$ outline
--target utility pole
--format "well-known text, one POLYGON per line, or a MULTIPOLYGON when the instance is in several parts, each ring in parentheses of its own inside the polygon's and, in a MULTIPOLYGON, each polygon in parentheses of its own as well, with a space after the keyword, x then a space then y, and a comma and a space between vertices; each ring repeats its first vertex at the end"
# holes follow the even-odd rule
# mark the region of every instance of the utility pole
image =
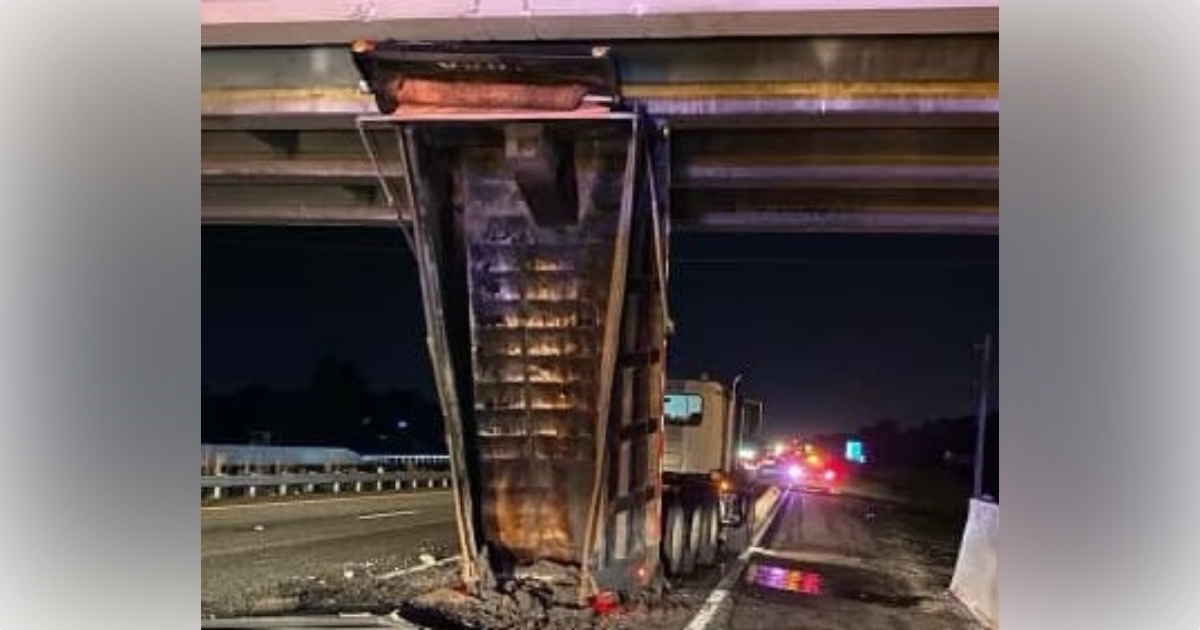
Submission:
POLYGON ((990 378, 992 347, 992 335, 988 332, 983 345, 978 417, 977 428, 977 441, 976 445, 973 495, 977 500, 983 495, 984 458, 986 449, 988 399, 990 387, 990 378))
POLYGON ((742 407, 738 402, 738 390, 740 385, 743 380, 743 374, 740 373, 735 376, 732 383, 729 406, 729 418, 738 418, 738 431, 735 450, 732 461, 736 465, 739 460, 741 452, 744 447, 744 418, 740 412, 742 407), (735 411, 738 412, 735 416, 735 411))

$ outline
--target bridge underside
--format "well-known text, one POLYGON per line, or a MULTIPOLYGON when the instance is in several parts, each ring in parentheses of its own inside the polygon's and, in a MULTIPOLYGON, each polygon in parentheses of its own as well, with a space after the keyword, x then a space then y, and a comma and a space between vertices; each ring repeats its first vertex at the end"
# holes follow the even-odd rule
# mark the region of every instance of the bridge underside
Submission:
POLYGON ((820 35, 906 34, 999 32, 999 0, 759 0, 743 3, 702 0, 418 0, 201 0, 201 46, 269 46, 338 44, 360 38, 419 40, 575 40, 820 35))
MULTIPOLYGON (((661 127, 667 154, 671 220, 676 229, 978 233, 997 234, 999 227, 999 39, 995 33, 972 34, 681 40, 604 40, 618 63, 624 97, 644 108, 661 127)), ((386 207, 354 123, 358 115, 376 113, 373 100, 361 92, 347 46, 202 49, 202 215, 204 224, 307 224, 395 226, 409 209, 386 207)))

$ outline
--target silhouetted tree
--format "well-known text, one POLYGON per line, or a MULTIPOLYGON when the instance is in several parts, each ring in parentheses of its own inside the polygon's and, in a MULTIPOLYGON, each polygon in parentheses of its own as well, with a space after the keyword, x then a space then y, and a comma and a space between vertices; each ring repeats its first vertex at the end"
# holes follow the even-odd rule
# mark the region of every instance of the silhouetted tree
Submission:
POLYGON ((354 400, 359 401, 366 396, 368 388, 366 381, 362 378, 353 364, 341 360, 327 354, 319 363, 314 372, 309 384, 309 392, 314 398, 330 400, 354 400))
POLYGON ((884 419, 862 428, 860 433, 869 450, 871 462, 882 465, 894 465, 900 463, 904 458, 905 450, 899 425, 895 420, 884 419))
POLYGON ((231 394, 210 393, 202 397, 202 442, 246 443, 269 436, 272 443, 282 445, 310 445, 348 448, 365 453, 445 453, 444 431, 439 404, 418 390, 397 390, 378 395, 371 392, 368 383, 353 364, 332 356, 325 356, 316 365, 306 388, 300 391, 278 392, 257 385, 244 388, 231 394))

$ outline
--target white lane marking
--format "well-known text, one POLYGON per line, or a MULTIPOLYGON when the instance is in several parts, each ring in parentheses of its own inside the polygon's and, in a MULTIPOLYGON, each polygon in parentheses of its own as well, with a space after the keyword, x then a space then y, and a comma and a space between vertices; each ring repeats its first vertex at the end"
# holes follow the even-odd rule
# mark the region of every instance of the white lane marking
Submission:
POLYGON ((358 520, 365 521, 375 520, 403 516, 411 516, 419 513, 419 511, 413 510, 405 510, 401 511, 389 512, 363 515, 357 516, 358 520))
POLYGON ((725 574, 696 614, 685 628, 685 630, 706 630, 713 622, 723 603, 728 599, 746 567, 751 556, 761 550, 761 542, 789 496, 788 491, 782 491, 760 529, 754 536, 745 550, 741 553, 731 569, 725 574))
POLYGON ((461 556, 455 555, 444 559, 410 568, 391 572, 378 577, 379 580, 388 580, 411 575, 418 573, 437 567, 460 561, 461 556))
POLYGON ((765 558, 801 563, 831 565, 854 567, 862 567, 867 565, 866 559, 847 557, 834 553, 806 551, 784 551, 760 549, 755 552, 765 558))
POLYGON ((419 496, 440 495, 450 494, 450 491, 430 491, 417 494, 393 494, 373 496, 332 498, 262 503, 252 503, 222 506, 201 506, 201 512, 210 511, 214 512, 261 508, 296 506, 355 501, 393 500, 399 498, 410 498, 419 496))

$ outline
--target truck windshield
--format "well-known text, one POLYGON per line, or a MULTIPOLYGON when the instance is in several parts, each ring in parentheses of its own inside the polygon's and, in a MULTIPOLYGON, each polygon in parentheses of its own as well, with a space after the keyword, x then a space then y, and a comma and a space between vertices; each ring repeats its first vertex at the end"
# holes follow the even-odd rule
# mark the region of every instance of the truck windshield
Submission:
POLYGON ((664 399, 664 411, 665 419, 668 424, 694 426, 701 424, 703 408, 702 396, 695 394, 667 394, 664 399))

